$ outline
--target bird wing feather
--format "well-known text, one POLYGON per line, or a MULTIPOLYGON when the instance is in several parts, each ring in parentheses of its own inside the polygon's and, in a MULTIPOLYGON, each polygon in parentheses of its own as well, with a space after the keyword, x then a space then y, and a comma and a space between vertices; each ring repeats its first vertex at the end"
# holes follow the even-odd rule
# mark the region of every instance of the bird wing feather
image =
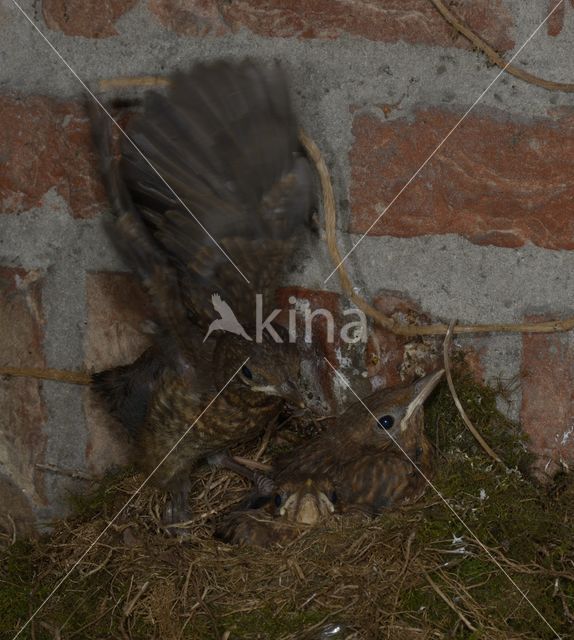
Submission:
POLYGON ((161 179, 129 142, 122 141, 121 175, 140 220, 177 275, 180 301, 197 322, 206 327, 216 316, 211 302, 212 293, 216 293, 229 304, 240 322, 248 326, 254 325, 255 293, 262 293, 265 308, 273 307, 278 278, 306 233, 312 195, 312 178, 309 163, 299 152, 296 122, 290 104, 286 81, 279 67, 264 69, 249 61, 238 64, 222 62, 196 65, 190 72, 174 75, 168 96, 153 92, 146 95, 144 112, 130 123, 129 134, 159 174, 161 179))

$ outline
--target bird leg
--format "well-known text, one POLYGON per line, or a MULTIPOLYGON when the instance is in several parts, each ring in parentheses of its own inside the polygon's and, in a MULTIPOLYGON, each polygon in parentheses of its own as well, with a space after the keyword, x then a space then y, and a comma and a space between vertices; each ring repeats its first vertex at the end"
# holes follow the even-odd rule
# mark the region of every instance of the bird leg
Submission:
POLYGON ((190 520, 192 515, 188 505, 188 500, 191 490, 191 482, 187 473, 180 474, 171 480, 168 489, 168 497, 162 513, 162 523, 169 532, 177 536, 178 528, 173 526, 190 520))
POLYGON ((267 497, 273 495, 275 488, 275 484, 272 479, 254 470, 264 468, 270 470, 271 467, 250 460, 245 458, 238 458, 231 456, 225 452, 219 452, 208 457, 208 463, 214 466, 230 470, 247 479, 254 485, 258 497, 267 497), (248 465, 254 467, 248 469, 248 465))

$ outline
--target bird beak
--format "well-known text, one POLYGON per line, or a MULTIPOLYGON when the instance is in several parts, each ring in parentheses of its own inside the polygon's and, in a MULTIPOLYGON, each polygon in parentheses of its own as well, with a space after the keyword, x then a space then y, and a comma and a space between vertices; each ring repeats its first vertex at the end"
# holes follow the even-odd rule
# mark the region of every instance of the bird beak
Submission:
POLYGON ((295 408, 304 409, 306 405, 303 394, 297 385, 290 381, 286 381, 279 386, 281 397, 290 405, 295 408))
POLYGON ((409 419, 416 411, 424 405, 424 403, 431 394, 441 379, 444 373, 444 368, 438 371, 424 377, 414 384, 416 396, 415 396, 409 405, 406 413, 402 421, 401 430, 404 431, 408 425, 409 419))
POLYGON ((285 503, 281 508, 280 515, 296 523, 307 525, 315 525, 321 520, 329 516, 334 513, 335 509, 333 504, 329 497, 321 490, 315 487, 311 479, 307 479, 304 485, 288 497, 285 503))

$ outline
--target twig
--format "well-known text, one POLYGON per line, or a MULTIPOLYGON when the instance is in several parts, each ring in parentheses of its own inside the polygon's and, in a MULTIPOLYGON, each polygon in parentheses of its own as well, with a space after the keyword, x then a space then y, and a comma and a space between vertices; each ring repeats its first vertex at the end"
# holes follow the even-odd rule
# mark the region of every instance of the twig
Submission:
POLYGON ((51 380, 83 385, 87 385, 91 384, 91 377, 89 373, 62 370, 49 368, 30 368, 8 367, 0 367, 0 376, 5 375, 13 377, 24 377, 51 380))
POLYGON ((98 572, 106 566, 111 558, 114 552, 114 548, 110 548, 105 558, 97 566, 90 570, 86 572, 81 572, 82 579, 84 579, 98 572))
POLYGON ((124 620, 130 616, 135 605, 147 589, 149 585, 149 581, 146 581, 140 588, 134 597, 124 606, 123 613, 124 620))
POLYGON ((451 372, 449 354, 450 347, 452 340, 452 333, 455 322, 454 320, 450 323, 443 345, 443 351, 444 365, 446 377, 451 394, 455 404, 464 422, 474 437, 478 442, 489 457, 501 464, 505 464, 486 442, 468 417, 460 401, 453 383, 451 372))
POLYGON ((237 456, 232 456, 232 460, 242 465, 247 468, 267 472, 272 471, 273 467, 269 464, 261 463, 255 460, 248 458, 237 456))
MULTIPOLYGON (((341 261, 342 257, 338 248, 336 236, 336 207, 334 194, 328 169, 320 151, 316 144, 304 131, 299 130, 299 139, 314 164, 320 179, 325 215, 325 226, 327 246, 332 260, 338 266, 337 271, 343 290, 363 312, 394 334, 408 336, 433 335, 445 335, 448 329, 447 324, 437 324, 421 326, 411 325, 399 325, 391 318, 383 314, 355 292, 350 277, 341 261)), ((554 320, 531 323, 502 323, 458 325, 454 328, 454 334, 493 333, 555 333, 574 329, 574 317, 561 320, 554 320)), ((100 81, 100 89, 105 90, 116 87, 132 87, 165 86, 169 85, 169 79, 156 76, 123 77, 100 81)), ((483 41, 451 14, 440 0, 431 0, 448 21, 459 30, 482 50, 490 49, 483 41)), ((548 88, 558 88, 571 85, 562 85, 550 82, 548 88)), ((522 78, 530 75, 518 70, 522 78)), ((492 50, 504 66, 504 61, 492 50)))
MULTIPOLYGON (((320 179, 325 213, 325 229, 327 246, 333 263, 338 266, 337 270, 342 287, 344 291, 362 311, 392 333, 407 336, 430 335, 445 335, 448 329, 448 324, 437 324, 421 326, 413 325, 399 325, 391 318, 383 314, 355 292, 338 248, 336 236, 336 208, 334 194, 328 169, 320 151, 315 143, 304 131, 300 130, 299 135, 302 144, 314 164, 320 179)), ((488 333, 549 333, 574 330, 574 317, 562 320, 555 320, 532 323, 506 323, 484 324, 458 325, 453 330, 455 334, 488 333)))
POLYGON ((62 475, 68 476, 75 479, 79 479, 87 481, 96 481, 101 479, 78 470, 68 469, 51 464, 46 464, 36 463, 35 466, 38 469, 55 473, 62 475))
POLYGON ((548 90, 556 90, 566 92, 574 92, 574 84, 557 82, 544 79, 529 73, 519 68, 505 62, 503 58, 488 44, 479 36, 462 20, 453 14, 447 7, 442 0, 430 0, 435 7, 449 24, 458 32, 470 41, 474 46, 485 54, 492 63, 510 74, 524 81, 548 90))
POLYGON ((40 621, 39 624, 43 628, 51 633, 54 640, 61 640, 61 634, 59 629, 55 627, 44 621, 40 621))
POLYGON ((100 80, 98 84, 101 91, 106 91, 117 88, 136 87, 147 87, 168 86, 170 82, 169 79, 158 76, 142 76, 138 77, 119 77, 108 79, 100 80))
MULTIPOLYGON (((406 576, 407 571, 411 558, 411 550, 412 544, 416 536, 416 529, 413 529, 407 540, 405 552, 405 561, 397 579, 398 585, 395 591, 395 595, 392 612, 390 618, 390 624, 394 625, 399 601, 406 576)), ((391 638, 390 626, 387 628, 387 637, 391 638)))
POLYGON ((10 545, 14 545, 16 543, 17 539, 17 529, 16 524, 13 518, 9 513, 4 513, 6 514, 3 514, 9 522, 11 526, 12 530, 11 540, 10 545))
POLYGON ((254 461, 258 461, 266 450, 270 440, 272 434, 275 428, 271 422, 266 430, 260 446, 254 457, 254 461))
POLYGON ((447 605, 450 608, 455 612, 466 627, 471 631, 475 631, 476 629, 465 616, 454 604, 441 590, 436 583, 432 580, 427 572, 423 572, 427 581, 431 587, 435 592, 447 605))

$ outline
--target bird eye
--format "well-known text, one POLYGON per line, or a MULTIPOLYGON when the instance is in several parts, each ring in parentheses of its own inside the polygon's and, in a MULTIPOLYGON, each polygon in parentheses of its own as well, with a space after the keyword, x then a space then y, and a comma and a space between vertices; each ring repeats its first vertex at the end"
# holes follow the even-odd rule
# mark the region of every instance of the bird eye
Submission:
POLYGON ((246 378, 250 380, 253 378, 253 375, 251 371, 247 366, 243 366, 241 370, 242 375, 246 378))
POLYGON ((394 420, 393 416, 389 415, 383 415, 385 416, 381 416, 378 420, 378 425, 382 428, 386 430, 391 429, 394 424, 394 420))
POLYGON ((276 494, 274 498, 274 503, 277 508, 279 508, 282 504, 282 498, 281 494, 276 494))
POLYGON ((332 491, 332 492, 330 496, 331 503, 334 504, 337 502, 338 498, 336 491, 332 491))

